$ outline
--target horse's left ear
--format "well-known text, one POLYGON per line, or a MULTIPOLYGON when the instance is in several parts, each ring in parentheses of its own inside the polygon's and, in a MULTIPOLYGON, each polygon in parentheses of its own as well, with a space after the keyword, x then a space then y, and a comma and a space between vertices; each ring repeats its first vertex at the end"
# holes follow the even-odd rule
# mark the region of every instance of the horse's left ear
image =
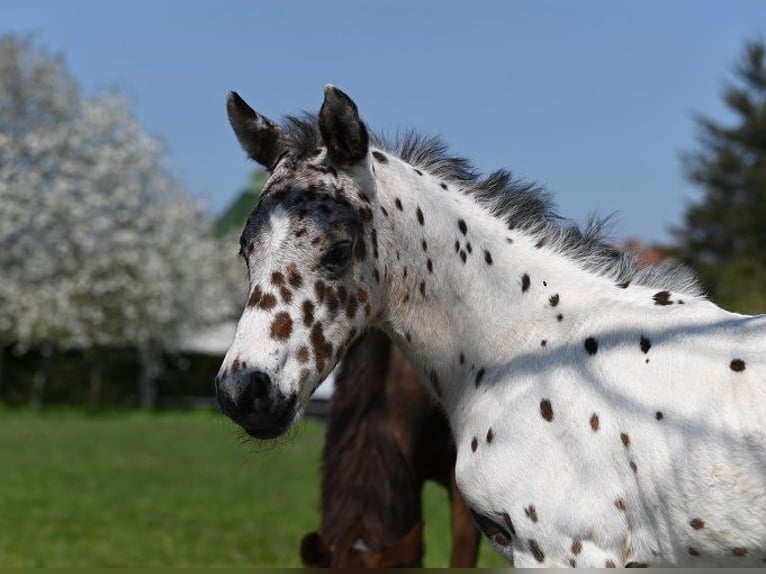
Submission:
POLYGON ((278 125, 255 111, 235 92, 230 92, 227 101, 227 112, 230 123, 240 144, 249 157, 268 169, 273 169, 276 162, 281 156, 284 150, 281 130, 278 125))
POLYGON ((324 101, 319 113, 319 127, 322 138, 328 150, 329 157, 338 164, 352 164, 360 161, 366 157, 369 147, 369 139, 367 130, 359 115, 357 107, 350 97, 333 85, 328 84, 324 91, 324 101))

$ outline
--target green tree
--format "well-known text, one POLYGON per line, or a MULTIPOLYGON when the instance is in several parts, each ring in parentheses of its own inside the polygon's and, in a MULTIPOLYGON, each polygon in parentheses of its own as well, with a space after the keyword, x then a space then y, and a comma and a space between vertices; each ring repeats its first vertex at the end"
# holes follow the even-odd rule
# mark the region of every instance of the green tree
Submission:
POLYGON ((731 125, 725 125, 702 115, 695 118, 698 129, 697 141, 698 149, 683 156, 684 169, 689 180, 701 188, 703 195, 700 201, 689 206, 685 214, 683 227, 675 230, 684 257, 699 273, 714 300, 730 309, 753 313, 766 311, 766 216, 766 47, 761 39, 747 42, 740 60, 734 68, 734 81, 724 86, 723 101, 735 118, 731 125))
POLYGON ((217 219, 215 225, 215 232, 218 237, 222 237, 240 233, 249 215, 254 208, 261 191, 268 178, 268 174, 264 170, 256 169, 251 174, 250 181, 246 187, 240 191, 239 195, 231 202, 217 219))

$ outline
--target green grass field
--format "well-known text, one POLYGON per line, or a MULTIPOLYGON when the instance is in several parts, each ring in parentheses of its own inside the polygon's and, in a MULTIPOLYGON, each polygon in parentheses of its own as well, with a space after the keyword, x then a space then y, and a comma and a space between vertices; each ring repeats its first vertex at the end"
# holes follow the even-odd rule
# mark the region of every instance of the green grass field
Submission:
MULTIPOLYGON (((318 527, 319 461, 324 432, 323 424, 308 420, 288 439, 275 446, 260 446, 242 439, 241 434, 221 416, 210 412, 175 412, 150 414, 137 412, 90 415, 79 412, 37 414, 0 409, 0 567, 21 566, 93 567, 124 566, 243 566, 300 567, 298 551, 301 535, 318 527)), ((447 566, 449 550, 448 509, 444 489, 429 484, 425 493, 426 566, 447 566)), ((483 541, 479 565, 487 567, 505 566, 504 561, 483 541)))

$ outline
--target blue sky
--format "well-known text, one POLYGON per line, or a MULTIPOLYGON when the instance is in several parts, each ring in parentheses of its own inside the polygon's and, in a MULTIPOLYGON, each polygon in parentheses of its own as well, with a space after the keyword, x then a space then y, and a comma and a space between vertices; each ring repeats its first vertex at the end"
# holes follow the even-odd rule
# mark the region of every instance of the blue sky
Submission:
POLYGON ((680 223, 684 206, 698 194, 684 179, 678 154, 695 146, 693 112, 730 120, 720 101, 721 88, 747 39, 765 34, 766 2, 757 1, 670 0, 637 2, 540 0, 491 2, 419 1, 170 1, 0 0, 0 32, 37 32, 47 47, 64 54, 75 76, 89 93, 118 85, 130 95, 143 126, 168 145, 173 170, 191 194, 204 200, 212 213, 218 213, 244 185, 252 168, 238 147, 225 118, 226 91, 236 88, 258 111, 273 118, 320 106, 323 84, 333 82, 351 95, 372 128, 388 131, 411 127, 443 137, 455 152, 470 157, 483 172, 504 166, 523 178, 543 183, 554 193, 561 214, 581 223, 590 213, 616 214, 615 237, 667 242, 669 226, 680 223))

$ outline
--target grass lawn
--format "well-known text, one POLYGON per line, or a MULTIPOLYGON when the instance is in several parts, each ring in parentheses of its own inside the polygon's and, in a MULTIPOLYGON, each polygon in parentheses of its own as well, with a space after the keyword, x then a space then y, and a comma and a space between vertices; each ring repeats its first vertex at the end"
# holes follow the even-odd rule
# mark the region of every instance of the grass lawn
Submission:
MULTIPOLYGON (((37 414, 0 409, 0 566, 266 566, 300 567, 298 551, 301 535, 318 527, 318 468, 325 427, 320 423, 308 420, 288 439, 275 446, 261 446, 241 439, 241 434, 221 416, 210 412, 176 412, 149 414, 137 412, 90 415, 79 412, 37 414)), ((448 509, 444 490, 429 484, 425 492, 426 566, 447 566, 449 550, 448 509)), ((505 562, 483 541, 479 565, 489 567, 505 566, 505 562)))

